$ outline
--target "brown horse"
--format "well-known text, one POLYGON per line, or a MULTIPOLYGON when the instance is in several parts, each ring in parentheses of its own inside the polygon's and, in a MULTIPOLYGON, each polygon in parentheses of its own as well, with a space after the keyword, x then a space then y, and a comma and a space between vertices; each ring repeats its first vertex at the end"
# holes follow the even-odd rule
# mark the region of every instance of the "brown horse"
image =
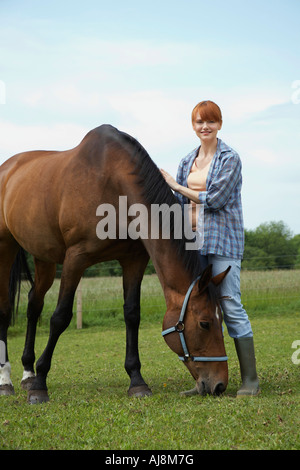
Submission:
MULTIPOLYGON (((185 251, 184 239, 176 239, 171 233, 170 237, 135 237, 124 236, 124 227, 117 226, 117 235, 100 239, 96 229, 99 222, 99 205, 104 204, 115 208, 117 225, 120 218, 119 196, 126 196, 128 205, 142 204, 149 209, 151 205, 165 203, 170 206, 176 202, 174 195, 165 182, 158 169, 142 146, 130 136, 108 125, 103 125, 89 132, 77 147, 68 151, 36 151, 21 153, 7 160, 0 168, 0 394, 7 395, 14 393, 10 375, 10 366, 7 349, 7 330, 11 320, 14 291, 9 288, 9 280, 13 281, 15 272, 20 273, 20 259, 25 250, 34 256, 35 268, 34 284, 28 296, 27 331, 22 361, 24 369, 22 384, 28 391, 28 399, 31 404, 49 400, 46 381, 57 340, 70 323, 75 290, 86 268, 96 263, 117 258, 123 268, 124 313, 126 328, 126 351, 125 368, 130 378, 129 395, 143 396, 152 394, 139 371, 141 367, 138 349, 138 332, 140 317, 140 285, 150 256, 153 262, 165 295, 167 309, 164 319, 165 339, 172 350, 181 356, 196 381, 198 393, 220 394, 227 387, 228 373, 218 305, 213 285, 221 282, 226 272, 212 280, 211 268, 207 269, 190 289, 184 321, 181 319, 176 327, 187 291, 200 273, 199 261, 195 251, 185 251), (47 346, 36 364, 36 376, 34 372, 35 353, 34 348, 37 321, 42 311, 44 296, 53 283, 57 263, 63 264, 58 302, 50 322, 50 331, 47 346)), ((134 218, 127 214, 125 233, 134 218)))

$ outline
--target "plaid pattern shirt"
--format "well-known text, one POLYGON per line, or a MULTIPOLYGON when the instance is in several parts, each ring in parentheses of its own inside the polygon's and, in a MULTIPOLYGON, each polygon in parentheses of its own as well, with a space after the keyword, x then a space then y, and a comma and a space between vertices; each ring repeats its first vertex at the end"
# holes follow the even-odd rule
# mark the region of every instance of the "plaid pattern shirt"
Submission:
MULTIPOLYGON (((241 196, 242 177, 241 170, 241 161, 239 156, 234 150, 218 139, 217 150, 212 160, 208 174, 206 184, 206 191, 199 192, 199 202, 204 205, 204 242, 203 246, 199 251, 201 255, 214 254, 226 256, 242 260, 244 248, 244 231, 241 196)), ((184 158, 180 162, 177 175, 177 182, 181 185, 187 187, 187 179, 194 161, 199 151, 199 147, 191 152, 184 158)), ((174 193, 181 205, 188 204, 190 200, 178 193, 174 193)))

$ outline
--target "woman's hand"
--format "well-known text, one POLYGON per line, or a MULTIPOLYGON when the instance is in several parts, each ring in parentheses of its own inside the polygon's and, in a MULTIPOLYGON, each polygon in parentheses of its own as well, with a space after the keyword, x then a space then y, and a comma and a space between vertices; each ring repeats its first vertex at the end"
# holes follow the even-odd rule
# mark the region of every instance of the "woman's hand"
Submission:
POLYGON ((178 191, 179 185, 173 177, 168 173, 165 170, 161 169, 160 168, 161 173, 165 180, 172 190, 177 191, 178 191))
POLYGON ((181 185, 177 183, 175 179, 163 169, 160 169, 161 173, 165 180, 172 190, 173 190, 179 193, 191 201, 195 202, 196 204, 200 203, 199 196, 199 191, 193 190, 181 185))

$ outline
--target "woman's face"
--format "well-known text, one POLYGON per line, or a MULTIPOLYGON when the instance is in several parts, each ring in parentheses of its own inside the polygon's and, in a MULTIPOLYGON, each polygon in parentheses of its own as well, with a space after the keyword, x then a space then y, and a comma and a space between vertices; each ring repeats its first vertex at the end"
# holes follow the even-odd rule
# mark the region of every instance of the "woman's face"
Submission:
POLYGON ((222 128, 222 123, 211 120, 205 121, 201 119, 201 117, 200 113, 198 113, 193 123, 193 128, 197 136, 204 142, 212 142, 216 139, 218 131, 222 128))

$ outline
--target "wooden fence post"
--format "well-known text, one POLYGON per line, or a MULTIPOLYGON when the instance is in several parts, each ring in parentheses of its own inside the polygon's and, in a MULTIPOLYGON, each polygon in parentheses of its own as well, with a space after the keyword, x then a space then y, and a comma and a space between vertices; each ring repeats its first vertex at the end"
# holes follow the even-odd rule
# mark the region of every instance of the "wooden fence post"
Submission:
POLYGON ((81 329, 82 327, 82 284, 82 280, 80 280, 80 281, 77 288, 77 329, 81 329))

